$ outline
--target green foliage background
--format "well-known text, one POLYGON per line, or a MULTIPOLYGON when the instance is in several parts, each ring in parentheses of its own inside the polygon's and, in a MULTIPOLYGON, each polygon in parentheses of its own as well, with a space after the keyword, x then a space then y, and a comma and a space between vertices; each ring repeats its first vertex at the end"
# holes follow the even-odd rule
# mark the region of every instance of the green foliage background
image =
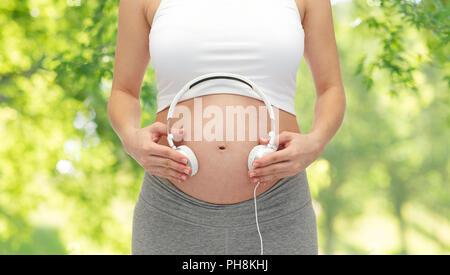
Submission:
MULTIPOLYGON (((132 211, 138 195, 144 170, 124 153, 121 143, 109 125, 106 108, 111 86, 117 26, 118 1, 54 0, 2 0, 0 7, 0 254, 130 254, 132 211)), ((314 205, 318 219, 320 254, 448 254, 450 250, 450 171, 449 150, 450 130, 449 94, 450 88, 449 3, 444 0, 403 1, 355 0, 333 5, 333 12, 347 102, 347 111, 341 128, 320 158, 307 169, 314 205)), ((296 105, 298 121, 303 132, 311 130, 315 97, 315 90, 307 65, 303 60, 299 71, 296 105)), ((143 126, 154 120, 156 93, 153 68, 149 67, 142 86, 143 126)))

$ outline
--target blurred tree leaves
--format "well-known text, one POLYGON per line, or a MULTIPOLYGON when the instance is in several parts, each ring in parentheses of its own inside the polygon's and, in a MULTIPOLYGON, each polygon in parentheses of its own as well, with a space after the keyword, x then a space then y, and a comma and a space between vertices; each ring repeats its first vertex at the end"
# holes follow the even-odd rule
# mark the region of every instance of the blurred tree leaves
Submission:
MULTIPOLYGON (((124 151, 119 140, 109 125, 106 108, 111 86, 117 26, 118 1, 51 0, 21 1, 5 0, 0 2, 0 190, 0 253, 130 253, 132 211, 139 192, 143 171, 124 151)), ((335 24, 344 81, 348 98, 348 108, 343 125, 320 159, 307 169, 319 223, 320 247, 322 253, 418 253, 420 247, 431 253, 449 252, 449 180, 450 168, 448 145, 450 124, 448 91, 449 75, 449 10, 447 1, 384 1, 368 0, 339 4, 334 7, 335 24)), ((301 67, 296 107, 302 131, 310 129, 313 115, 314 85, 304 61, 301 67)), ((150 67, 145 77, 141 95, 143 109, 142 125, 153 122, 156 107, 155 100, 154 70, 150 67)))
MULTIPOLYGON (((307 169, 319 223, 319 242, 323 253, 448 253, 449 242, 450 196, 449 180, 450 170, 448 139, 450 141, 448 73, 448 22, 439 22, 435 29, 442 30, 435 35, 427 26, 420 24, 418 29, 401 15, 401 4, 417 7, 418 3, 409 1, 367 1, 352 1, 351 5, 336 5, 333 14, 343 76, 347 97, 347 109, 342 127, 328 146, 321 158, 307 169)), ((307 66, 303 63, 300 70, 299 93, 296 100, 297 112, 302 131, 308 132, 312 124, 314 107, 314 86, 307 66)), ((445 11, 437 9, 436 13, 448 14, 448 4, 445 11)))
POLYGON ((450 67, 449 63, 450 43, 450 5, 448 1, 442 0, 428 0, 424 1, 402 0, 371 0, 367 1, 353 1, 358 10, 360 27, 365 29, 369 37, 379 39, 379 48, 370 56, 366 53, 361 56, 355 74, 362 74, 364 78, 363 83, 370 89, 373 83, 372 76, 375 70, 387 70, 391 86, 388 92, 393 95, 397 95, 399 89, 406 89, 418 93, 418 82, 414 78, 414 73, 425 63, 430 63, 427 65, 438 67, 441 71, 440 75, 448 84, 450 89, 450 67), (420 31, 426 47, 411 47, 416 44, 415 37, 411 35, 411 25, 420 31))

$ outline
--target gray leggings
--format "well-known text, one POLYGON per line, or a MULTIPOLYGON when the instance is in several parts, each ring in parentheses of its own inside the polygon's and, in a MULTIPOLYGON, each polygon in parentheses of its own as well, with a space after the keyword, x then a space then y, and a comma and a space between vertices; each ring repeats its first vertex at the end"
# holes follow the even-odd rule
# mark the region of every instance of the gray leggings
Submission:
MULTIPOLYGON (((245 201, 233 204, 213 204, 195 198, 183 192, 166 179, 146 173, 143 181, 139 197, 134 210, 132 234, 132 254, 189 254, 193 255, 210 254, 260 254, 260 240, 255 221, 254 202, 253 198, 245 201)), ((293 176, 285 178, 257 197, 257 209, 259 225, 263 241, 264 254, 318 254, 316 220, 312 205, 306 172, 304 170, 293 176)))

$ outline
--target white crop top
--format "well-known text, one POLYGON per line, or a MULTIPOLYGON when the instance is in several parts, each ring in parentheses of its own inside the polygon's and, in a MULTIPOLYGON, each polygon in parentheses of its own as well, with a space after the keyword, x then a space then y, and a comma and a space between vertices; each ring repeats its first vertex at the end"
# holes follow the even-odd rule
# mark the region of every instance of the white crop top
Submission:
MULTIPOLYGON (((154 16, 149 36, 150 64, 154 69, 157 89, 157 112, 167 108, 176 94, 187 82, 205 73, 226 72, 243 75, 253 81, 268 98, 273 106, 295 115, 294 101, 296 92, 296 76, 304 51, 304 33, 299 12, 295 0, 162 0, 154 16)), ((228 79, 215 79, 199 83, 183 96, 180 101, 202 95, 226 93, 257 97, 249 93, 250 87, 241 82, 228 79)))

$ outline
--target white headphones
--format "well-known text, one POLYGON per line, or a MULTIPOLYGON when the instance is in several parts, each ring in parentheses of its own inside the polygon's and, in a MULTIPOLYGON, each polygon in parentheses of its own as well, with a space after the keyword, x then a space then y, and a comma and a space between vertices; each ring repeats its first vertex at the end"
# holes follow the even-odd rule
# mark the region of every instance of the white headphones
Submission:
POLYGON ((173 142, 173 136, 170 132, 170 120, 173 116, 173 113, 176 105, 184 93, 190 90, 192 87, 201 82, 212 79, 233 79, 242 82, 250 87, 264 102, 268 110, 271 121, 271 130, 269 133, 270 139, 268 145, 257 145, 250 151, 248 159, 248 168, 249 170, 253 169, 252 161, 277 150, 277 145, 275 145, 275 120, 272 106, 265 96, 251 80, 241 75, 223 72, 221 73, 208 73, 197 77, 190 81, 176 94, 170 106, 167 117, 167 139, 170 147, 186 156, 189 160, 187 165, 191 168, 191 176, 194 176, 198 171, 199 167, 197 159, 193 151, 187 145, 175 146, 173 142))

